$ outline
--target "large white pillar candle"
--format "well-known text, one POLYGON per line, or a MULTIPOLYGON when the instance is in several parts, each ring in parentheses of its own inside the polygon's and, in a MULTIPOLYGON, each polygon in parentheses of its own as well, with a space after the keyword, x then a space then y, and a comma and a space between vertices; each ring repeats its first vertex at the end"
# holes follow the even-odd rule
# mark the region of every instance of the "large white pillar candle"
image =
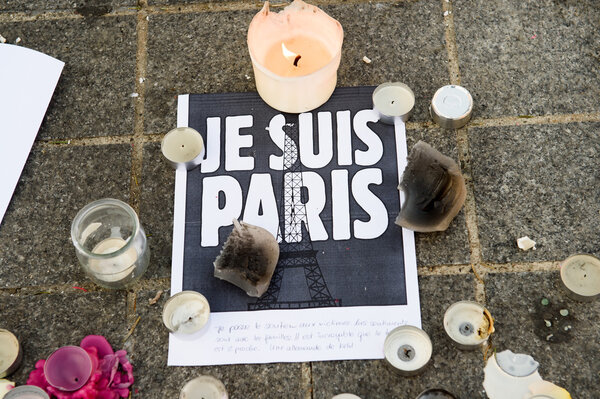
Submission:
POLYGON ((270 12, 269 3, 265 2, 263 9, 253 18, 248 31, 248 47, 253 66, 257 90, 262 99, 273 108, 283 112, 300 113, 315 109, 327 101, 335 89, 343 39, 343 30, 340 23, 315 6, 307 4, 301 0, 296 0, 279 13, 270 12))

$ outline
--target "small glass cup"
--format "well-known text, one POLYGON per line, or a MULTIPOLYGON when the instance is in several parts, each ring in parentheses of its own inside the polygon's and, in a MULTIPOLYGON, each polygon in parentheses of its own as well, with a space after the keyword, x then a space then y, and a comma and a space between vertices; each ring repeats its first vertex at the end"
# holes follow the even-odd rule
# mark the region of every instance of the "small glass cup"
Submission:
POLYGON ((87 205, 79 211, 72 223, 71 230, 71 238, 76 250, 77 257, 85 272, 94 282, 103 287, 117 289, 122 288, 132 283, 141 277, 148 267, 150 254, 145 233, 134 210, 127 204, 119 200, 107 198, 95 201, 87 205))

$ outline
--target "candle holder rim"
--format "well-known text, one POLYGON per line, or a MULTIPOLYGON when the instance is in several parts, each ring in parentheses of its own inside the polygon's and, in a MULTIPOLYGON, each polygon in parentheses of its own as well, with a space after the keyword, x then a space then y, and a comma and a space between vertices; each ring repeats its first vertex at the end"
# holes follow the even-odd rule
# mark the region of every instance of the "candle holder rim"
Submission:
MULTIPOLYGON (((379 84, 376 88, 375 88, 372 95, 373 100, 376 93, 386 88, 392 86, 400 86, 408 90, 412 97, 416 100, 414 92, 408 85, 402 82, 396 81, 390 81, 379 84)), ((414 104, 413 107, 414 109, 414 104)))
POLYGON ((452 398, 456 398, 456 396, 450 392, 445 389, 441 388, 428 388, 423 391, 418 395, 417 395, 416 399, 420 399, 424 394, 435 392, 436 393, 442 393, 448 395, 452 398))
POLYGON ((53 386, 55 388, 68 392, 72 392, 77 390, 84 386, 87 382, 91 376, 93 371, 93 362, 90 356, 87 351, 79 346, 73 345, 67 345, 57 349, 49 355, 44 364, 43 368, 44 374, 49 385, 53 386), (47 377, 48 373, 46 372, 46 368, 50 362, 50 360, 57 352, 64 348, 75 348, 75 350, 86 356, 89 361, 89 375, 88 380, 82 382, 80 386, 74 389, 70 390, 64 388, 53 384, 49 381, 47 377))
MULTIPOLYGON (((251 33, 255 29, 256 19, 256 14, 253 18, 248 28, 247 37, 247 44, 250 57, 253 65, 257 67, 270 78, 283 79, 294 82, 314 75, 324 70, 334 63, 339 63, 341 59, 342 47, 343 46, 344 32, 343 28, 340 22, 315 5, 312 6, 319 10, 335 24, 339 27, 339 45, 336 45, 336 51, 332 55, 331 60, 320 68, 308 74, 299 76, 287 77, 278 75, 271 71, 259 61, 255 55, 254 55, 250 41, 251 33)), ((286 11, 287 7, 297 1, 295 0, 290 4, 276 14, 280 15, 286 11)))
POLYGON ((470 116, 473 110, 473 99, 471 94, 465 87, 458 85, 446 85, 437 89, 432 98, 431 103, 431 109, 436 115, 452 121, 458 121, 470 116), (434 101, 438 95, 442 90, 448 88, 455 88, 465 93, 469 101, 469 105, 468 109, 464 113, 457 117, 449 117, 440 112, 434 101))
POLYGON ((141 227, 138 216, 131 206, 123 201, 116 199, 107 197, 90 202, 81 209, 79 211, 73 220, 71 227, 71 239, 77 250, 89 257, 95 259, 108 259, 125 253, 131 246, 135 238, 140 231, 141 227), (126 211, 126 213, 130 216, 134 223, 132 234, 128 238, 123 246, 117 250, 113 252, 102 254, 96 253, 88 250, 81 245, 77 237, 75 232, 77 224, 92 210, 99 205, 115 205, 126 211))

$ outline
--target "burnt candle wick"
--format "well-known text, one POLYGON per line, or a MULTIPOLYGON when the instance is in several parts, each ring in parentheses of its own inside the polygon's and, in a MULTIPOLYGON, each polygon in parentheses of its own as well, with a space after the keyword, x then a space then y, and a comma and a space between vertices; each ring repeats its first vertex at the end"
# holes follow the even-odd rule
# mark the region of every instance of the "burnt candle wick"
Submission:
POLYGON ((298 67, 298 63, 301 57, 301 55, 296 55, 295 59, 294 60, 293 65, 296 67, 298 67))

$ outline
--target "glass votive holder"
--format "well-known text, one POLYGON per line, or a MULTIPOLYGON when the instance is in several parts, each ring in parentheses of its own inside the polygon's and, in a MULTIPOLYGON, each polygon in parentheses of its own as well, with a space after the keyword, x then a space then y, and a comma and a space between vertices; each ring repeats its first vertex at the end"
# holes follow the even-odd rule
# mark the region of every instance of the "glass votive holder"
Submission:
POLYGON ((140 278, 148 267, 150 254, 145 233, 134 210, 127 204, 119 200, 106 198, 92 202, 79 211, 72 223, 71 230, 71 239, 76 249, 76 253, 83 270, 94 282, 103 287, 116 289, 125 287, 140 278))

